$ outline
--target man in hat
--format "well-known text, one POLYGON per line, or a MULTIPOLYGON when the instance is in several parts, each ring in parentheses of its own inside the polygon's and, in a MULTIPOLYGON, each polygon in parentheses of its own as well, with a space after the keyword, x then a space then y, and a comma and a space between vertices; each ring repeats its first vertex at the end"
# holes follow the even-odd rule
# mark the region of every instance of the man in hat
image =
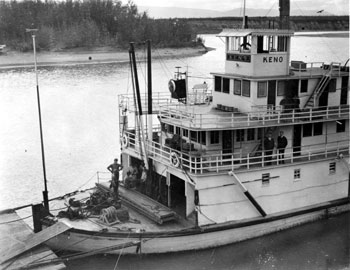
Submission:
POLYGON ((271 161, 274 147, 275 147, 275 143, 273 137, 272 139, 272 134, 270 131, 267 135, 267 136, 264 141, 265 158, 266 164, 267 165, 271 165, 271 161))
POLYGON ((123 166, 122 165, 118 163, 118 159, 116 158, 115 158, 113 163, 106 168, 112 173, 112 179, 110 188, 111 186, 117 199, 118 198, 119 180, 119 173, 123 168, 123 166))
POLYGON ((278 155, 279 164, 284 164, 284 155, 285 149, 288 143, 287 139, 284 135, 284 132, 282 131, 280 131, 280 134, 277 139, 277 143, 278 155))

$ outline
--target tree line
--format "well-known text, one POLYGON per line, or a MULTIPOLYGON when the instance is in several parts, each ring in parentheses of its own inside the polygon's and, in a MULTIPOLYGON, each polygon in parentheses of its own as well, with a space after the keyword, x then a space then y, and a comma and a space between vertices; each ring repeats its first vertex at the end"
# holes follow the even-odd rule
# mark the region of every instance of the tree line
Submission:
POLYGON ((66 49, 80 47, 112 46, 122 48, 127 47, 129 42, 142 42, 150 38, 157 47, 177 47, 193 45, 194 34, 189 24, 184 20, 171 19, 163 20, 156 20, 149 17, 147 13, 139 13, 136 5, 131 1, 124 5, 118 0, 68 0, 64 1, 44 0, 10 1, 0 0, 0 44, 5 44, 14 50, 27 51, 32 49, 32 40, 30 34, 25 32, 26 28, 37 29, 36 37, 38 49, 49 50, 66 49))

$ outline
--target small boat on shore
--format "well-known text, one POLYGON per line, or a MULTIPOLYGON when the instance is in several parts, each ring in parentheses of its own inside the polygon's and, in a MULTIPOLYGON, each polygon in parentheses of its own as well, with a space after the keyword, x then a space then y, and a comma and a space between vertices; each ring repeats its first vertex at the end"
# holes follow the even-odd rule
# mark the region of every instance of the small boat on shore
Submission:
POLYGON ((126 254, 178 252, 220 246, 268 234, 350 210, 349 147, 349 66, 338 63, 307 63, 290 59, 292 31, 288 27, 289 1, 280 1, 281 20, 279 29, 251 29, 246 26, 242 29, 225 29, 217 36, 225 41, 225 72, 213 72, 213 89, 209 90, 208 83, 194 85, 189 91, 187 72, 177 71, 175 77, 168 82, 169 94, 152 92, 151 65, 149 60, 148 83, 148 98, 142 98, 140 94, 134 50, 132 43, 129 51, 134 94, 119 96, 122 179, 119 189, 110 189, 111 181, 99 181, 94 188, 64 197, 62 201, 66 209, 55 216, 49 215, 48 203, 34 207, 34 228, 44 243, 54 250, 69 250, 87 254, 102 253, 121 253, 126 254))

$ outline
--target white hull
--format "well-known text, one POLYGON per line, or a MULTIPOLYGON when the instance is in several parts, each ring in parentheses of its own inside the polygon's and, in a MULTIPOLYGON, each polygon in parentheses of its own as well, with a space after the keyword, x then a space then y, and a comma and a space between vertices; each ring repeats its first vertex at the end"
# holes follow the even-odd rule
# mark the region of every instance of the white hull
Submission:
POLYGON ((273 215, 262 218, 258 218, 247 220, 243 222, 229 223, 206 226, 199 229, 187 230, 180 232, 139 233, 129 232, 118 233, 98 232, 92 232, 73 230, 62 234, 46 242, 53 250, 92 251, 134 241, 142 241, 140 246, 134 246, 122 249, 108 251, 105 253, 117 253, 130 254, 143 253, 147 254, 154 253, 164 253, 184 251, 214 247, 225 245, 261 236, 286 229, 309 222, 315 221, 321 219, 350 210, 349 199, 344 199, 342 202, 328 203, 314 207, 315 208, 302 209, 297 213, 288 212, 281 215, 273 215))

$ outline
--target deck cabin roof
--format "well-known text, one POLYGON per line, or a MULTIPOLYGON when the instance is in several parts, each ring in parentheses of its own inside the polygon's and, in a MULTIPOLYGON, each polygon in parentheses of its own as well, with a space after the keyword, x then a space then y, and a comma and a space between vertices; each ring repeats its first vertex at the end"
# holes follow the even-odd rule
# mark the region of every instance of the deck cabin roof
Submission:
POLYGON ((226 28, 228 29, 223 29, 222 32, 217 35, 219 37, 242 37, 252 34, 250 35, 257 36, 265 36, 263 35, 269 36, 267 35, 274 36, 290 36, 294 35, 294 31, 286 29, 236 29, 226 28))

